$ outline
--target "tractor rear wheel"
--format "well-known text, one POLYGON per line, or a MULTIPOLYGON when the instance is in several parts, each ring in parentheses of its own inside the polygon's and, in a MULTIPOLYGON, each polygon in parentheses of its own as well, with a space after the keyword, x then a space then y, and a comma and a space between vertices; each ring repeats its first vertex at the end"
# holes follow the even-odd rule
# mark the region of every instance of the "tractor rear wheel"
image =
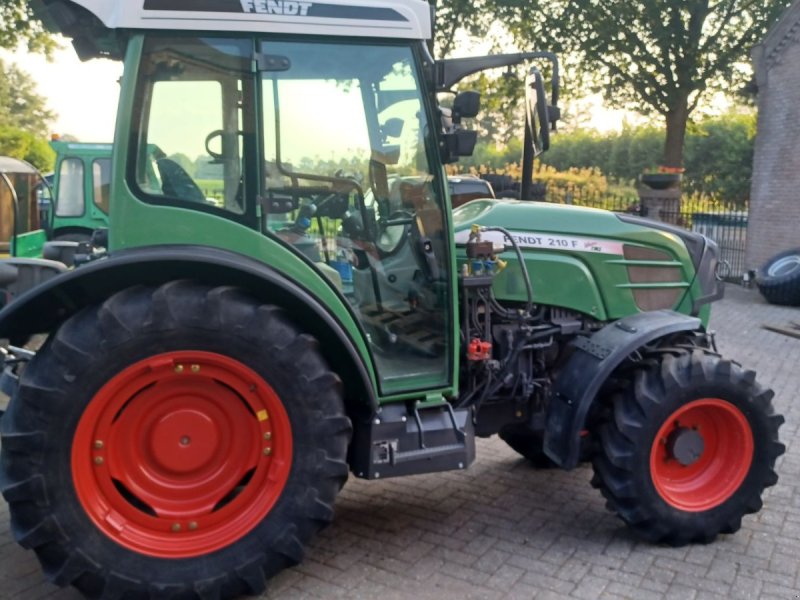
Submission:
POLYGON ((259 303, 235 288, 214 288, 176 281, 158 288, 133 287, 69 319, 27 366, 1 427, 0 487, 10 507, 12 529, 19 544, 35 550, 51 582, 75 586, 91 598, 225 598, 262 592, 269 577, 301 560, 309 537, 333 518, 333 500, 347 477, 346 453, 352 426, 344 411, 340 380, 325 364, 312 337, 299 332, 278 308, 259 303))
POLYGON ((694 542, 710 543, 719 533, 732 533, 740 529, 742 516, 761 509, 763 489, 778 482, 774 462, 786 450, 778 439, 778 429, 784 418, 774 413, 771 401, 773 394, 756 383, 754 373, 700 349, 653 354, 647 357, 626 388, 615 396, 612 413, 600 428, 600 447, 593 459, 595 475, 591 483, 605 495, 608 508, 616 513, 640 536, 650 541, 678 546, 694 542))

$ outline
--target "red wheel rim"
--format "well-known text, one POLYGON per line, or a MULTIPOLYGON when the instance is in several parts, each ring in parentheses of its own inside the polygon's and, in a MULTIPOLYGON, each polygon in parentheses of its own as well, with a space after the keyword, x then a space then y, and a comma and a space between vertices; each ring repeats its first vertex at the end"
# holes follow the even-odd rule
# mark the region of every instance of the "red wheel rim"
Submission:
POLYGON ((231 545, 251 531, 273 508, 288 481, 292 455, 292 435, 288 416, 277 394, 257 373, 240 362, 215 353, 181 351, 157 355, 130 366, 107 382, 90 402, 76 429, 71 456, 72 473, 77 496, 87 514, 105 535, 121 545, 142 554, 163 558, 187 558, 207 554, 231 545))
POLYGON ((690 512, 699 512, 713 509, 728 500, 742 484, 748 473, 752 463, 754 451, 753 435, 746 417, 737 407, 723 400, 706 398, 691 402, 674 412, 662 425, 652 445, 650 464, 652 480, 657 491, 664 501, 674 508, 690 512), (702 438, 702 451, 691 464, 683 464, 675 457, 669 447, 677 432, 689 432, 702 438))

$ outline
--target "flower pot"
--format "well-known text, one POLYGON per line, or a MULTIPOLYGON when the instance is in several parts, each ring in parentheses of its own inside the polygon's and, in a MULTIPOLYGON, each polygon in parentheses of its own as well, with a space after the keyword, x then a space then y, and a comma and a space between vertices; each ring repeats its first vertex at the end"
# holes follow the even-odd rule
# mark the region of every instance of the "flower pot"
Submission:
POLYGON ((640 180, 642 184, 654 190, 664 190, 679 187, 683 177, 683 175, 679 173, 646 173, 641 175, 640 180))

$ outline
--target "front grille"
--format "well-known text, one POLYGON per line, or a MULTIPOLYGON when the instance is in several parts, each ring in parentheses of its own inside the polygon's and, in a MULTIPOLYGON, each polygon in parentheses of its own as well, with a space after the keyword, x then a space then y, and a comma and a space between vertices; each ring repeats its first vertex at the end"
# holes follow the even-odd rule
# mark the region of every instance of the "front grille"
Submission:
POLYGON ((643 311, 670 309, 674 307, 684 291, 684 287, 680 266, 674 262, 671 256, 664 252, 644 247, 624 245, 624 256, 627 261, 634 261, 638 262, 627 266, 628 276, 631 284, 643 287, 633 287, 632 292, 637 307, 643 311), (651 265, 641 263, 653 261, 651 265), (673 287, 670 283, 679 284, 673 287), (646 286, 653 283, 653 287, 646 286))

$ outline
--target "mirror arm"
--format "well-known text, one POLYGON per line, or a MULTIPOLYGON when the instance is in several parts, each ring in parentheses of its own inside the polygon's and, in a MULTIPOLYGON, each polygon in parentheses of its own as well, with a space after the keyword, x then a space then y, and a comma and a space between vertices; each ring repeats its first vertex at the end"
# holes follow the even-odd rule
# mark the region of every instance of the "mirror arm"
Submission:
POLYGON ((533 140, 532 130, 535 124, 526 119, 523 147, 522 168, 521 179, 520 200, 529 200, 531 196, 533 179, 534 161, 536 155, 533 140))
POLYGON ((484 70, 516 65, 532 60, 545 59, 551 62, 553 66, 552 85, 552 105, 557 107, 559 98, 560 78, 559 60, 555 53, 547 51, 523 52, 522 53, 489 55, 481 57, 474 57, 440 60, 435 63, 435 86, 437 92, 449 91, 454 85, 466 77, 484 70))

